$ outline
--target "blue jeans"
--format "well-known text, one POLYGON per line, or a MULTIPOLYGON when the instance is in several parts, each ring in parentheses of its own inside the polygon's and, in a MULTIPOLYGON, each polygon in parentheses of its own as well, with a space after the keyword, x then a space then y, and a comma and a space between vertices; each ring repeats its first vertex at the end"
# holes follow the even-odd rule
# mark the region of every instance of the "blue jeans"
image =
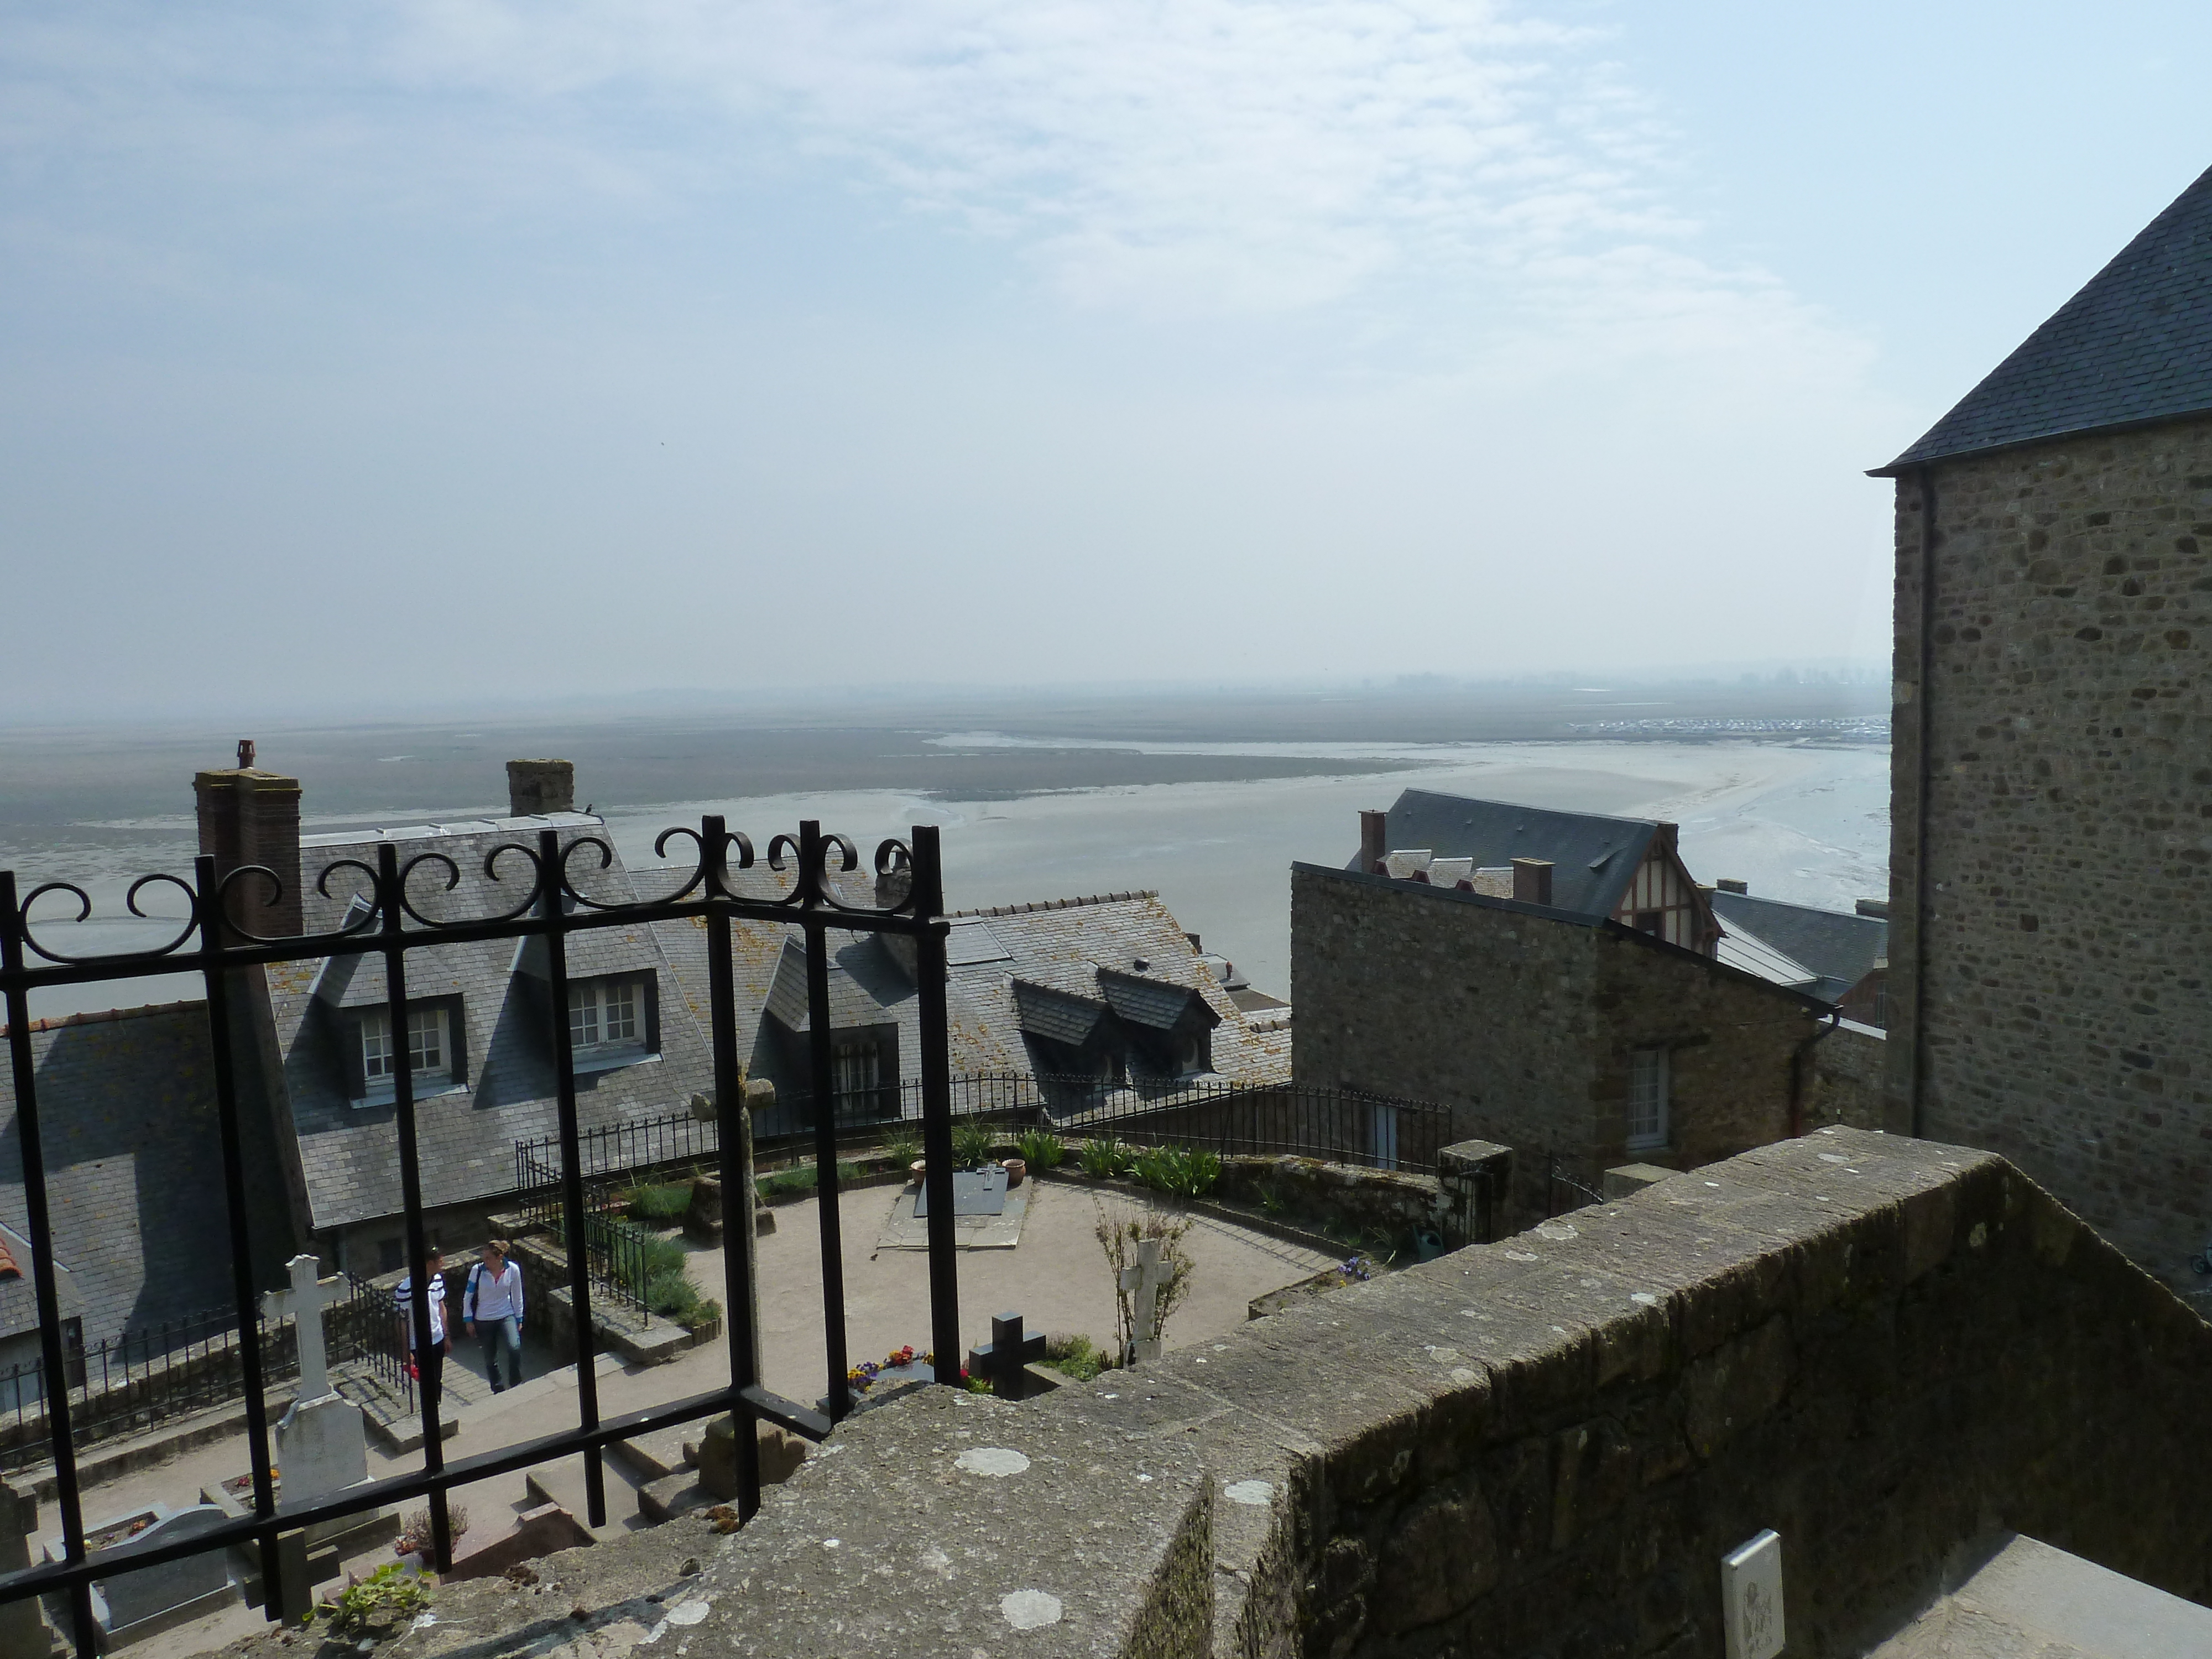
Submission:
POLYGON ((520 1322, 513 1316, 492 1319, 478 1319, 475 1322, 491 1387, 495 1393, 520 1382, 520 1322), (508 1359, 508 1374, 503 1382, 498 1358, 502 1347, 508 1359))

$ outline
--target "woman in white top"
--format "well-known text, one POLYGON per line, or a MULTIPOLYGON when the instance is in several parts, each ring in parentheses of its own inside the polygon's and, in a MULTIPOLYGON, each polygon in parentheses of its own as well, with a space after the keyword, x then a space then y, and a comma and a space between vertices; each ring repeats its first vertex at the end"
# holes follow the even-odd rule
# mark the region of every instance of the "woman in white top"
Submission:
POLYGON ((491 1388, 495 1394, 520 1382, 520 1335, 524 1314, 524 1291, 520 1267, 507 1260, 507 1242, 494 1238, 484 1244, 480 1262, 471 1267, 463 1298, 462 1316, 469 1334, 480 1340, 491 1388), (503 1382, 499 1355, 503 1347, 507 1358, 507 1376, 503 1382))

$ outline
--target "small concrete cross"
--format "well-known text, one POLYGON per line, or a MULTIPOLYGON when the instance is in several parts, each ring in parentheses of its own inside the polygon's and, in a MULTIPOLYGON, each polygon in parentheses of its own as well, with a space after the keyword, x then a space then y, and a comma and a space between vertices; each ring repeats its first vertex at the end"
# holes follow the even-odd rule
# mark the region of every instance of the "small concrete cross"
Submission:
POLYGON ((970 1352, 970 1375, 982 1375, 991 1382, 994 1394, 1000 1398, 1017 1401, 1024 1397, 1024 1366, 1044 1357, 1046 1338, 1042 1333, 1026 1333, 1020 1313, 1008 1312, 994 1316, 991 1342, 970 1352))
POLYGON ((303 1253, 288 1262, 290 1285, 287 1291, 266 1292, 262 1300, 263 1317, 274 1320, 289 1316, 295 1319, 301 1372, 300 1401, 315 1400, 330 1393, 322 1320, 322 1308, 343 1297, 344 1291, 338 1279, 319 1281, 319 1257, 303 1253))
POLYGON ((1159 1298, 1170 1273, 1162 1262, 1163 1246, 1160 1240, 1149 1238, 1138 1241, 1136 1266, 1122 1269, 1118 1285, 1122 1291, 1134 1293, 1133 1361, 1156 1359, 1161 1352, 1161 1341, 1158 1333, 1158 1311, 1159 1298))

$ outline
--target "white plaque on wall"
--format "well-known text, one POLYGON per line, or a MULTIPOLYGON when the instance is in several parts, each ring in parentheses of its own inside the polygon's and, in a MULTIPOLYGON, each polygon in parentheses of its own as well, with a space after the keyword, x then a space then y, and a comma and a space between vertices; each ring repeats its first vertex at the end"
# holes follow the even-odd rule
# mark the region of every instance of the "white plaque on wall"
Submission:
POLYGON ((1773 1659, 1784 1650, 1784 1634, 1781 1539, 1769 1528, 1723 1558, 1723 1589, 1727 1659, 1773 1659))

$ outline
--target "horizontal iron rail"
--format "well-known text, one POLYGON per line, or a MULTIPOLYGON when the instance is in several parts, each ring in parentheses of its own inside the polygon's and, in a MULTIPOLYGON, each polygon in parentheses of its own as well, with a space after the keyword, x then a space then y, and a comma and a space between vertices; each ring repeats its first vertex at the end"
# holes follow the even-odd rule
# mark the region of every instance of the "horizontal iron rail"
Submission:
MULTIPOLYGON (((281 1531, 289 1531, 485 1479, 727 1411, 738 1411, 819 1442, 831 1431, 827 1417, 757 1387, 738 1389, 726 1387, 605 1419, 597 1427, 569 1429, 451 1462, 441 1469, 395 1476, 345 1489, 344 1495, 311 1504, 276 1506, 272 1523, 281 1531)), ((0 1601, 57 1590, 228 1547, 249 1545, 272 1522, 248 1515, 231 1519, 173 1543, 143 1546, 123 1545, 89 1553, 82 1563, 44 1565, 0 1577, 0 1601)))
MULTIPOLYGON (((563 933, 719 914, 731 919, 794 924, 811 918, 831 932, 890 933, 943 938, 950 933, 949 922, 880 912, 818 908, 803 913, 796 905, 734 897, 700 897, 675 901, 621 902, 607 911, 577 910, 556 921, 536 916, 400 927, 397 935, 410 951, 437 945, 563 933)), ((392 937, 381 932, 357 932, 343 935, 323 934, 277 943, 225 945, 216 948, 128 953, 58 962, 42 957, 40 966, 14 969, 0 967, 0 988, 40 987, 141 977, 152 974, 229 969, 336 957, 386 953, 392 948, 392 937)))

